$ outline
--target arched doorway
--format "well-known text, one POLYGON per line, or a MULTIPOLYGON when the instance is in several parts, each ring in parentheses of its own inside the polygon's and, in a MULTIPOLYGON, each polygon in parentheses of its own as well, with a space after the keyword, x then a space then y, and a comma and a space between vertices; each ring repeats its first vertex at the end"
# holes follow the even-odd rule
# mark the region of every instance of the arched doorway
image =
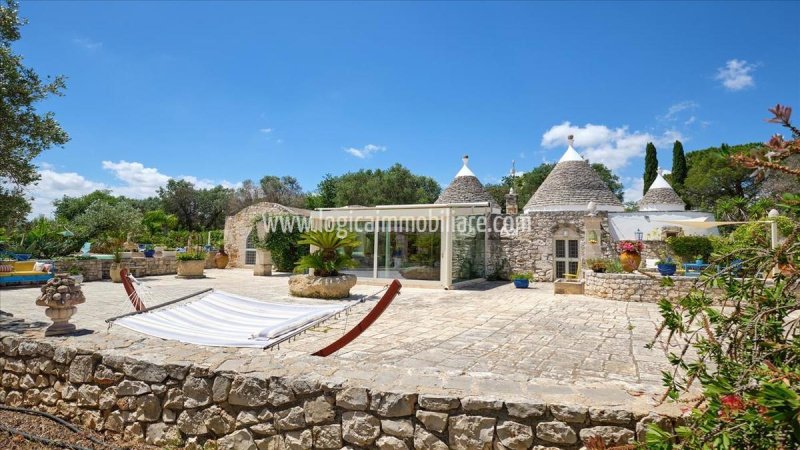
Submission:
POLYGON ((253 229, 248 235, 246 241, 244 256, 244 265, 254 265, 256 262, 255 233, 257 232, 253 229))

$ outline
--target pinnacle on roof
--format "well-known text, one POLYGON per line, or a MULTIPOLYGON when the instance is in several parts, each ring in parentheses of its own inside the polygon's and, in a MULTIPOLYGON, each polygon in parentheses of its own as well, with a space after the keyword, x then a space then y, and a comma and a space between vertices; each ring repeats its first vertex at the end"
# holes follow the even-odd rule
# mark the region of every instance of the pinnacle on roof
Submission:
POLYGON ((593 201, 599 211, 624 211, 623 206, 621 202, 589 164, 573 147, 573 138, 570 134, 568 141, 568 147, 564 154, 545 180, 533 195, 524 208, 524 212, 547 211, 585 211, 588 203, 593 201))
POLYGON ((435 202, 437 204, 471 203, 480 202, 489 202, 494 205, 493 199, 485 190, 483 186, 476 176, 468 167, 468 162, 469 158, 466 154, 462 159, 463 165, 449 186, 445 188, 435 202))

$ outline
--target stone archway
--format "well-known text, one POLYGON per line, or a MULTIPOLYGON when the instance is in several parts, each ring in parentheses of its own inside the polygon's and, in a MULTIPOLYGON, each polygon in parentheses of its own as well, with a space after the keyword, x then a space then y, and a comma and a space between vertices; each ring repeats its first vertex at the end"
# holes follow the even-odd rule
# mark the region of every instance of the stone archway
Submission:
MULTIPOLYGON (((224 235, 225 247, 226 251, 229 255, 229 267, 245 267, 248 263, 248 251, 253 249, 248 242, 255 223, 261 220, 263 216, 294 215, 307 217, 311 216, 311 211, 303 209, 284 206, 276 203, 266 202, 260 202, 247 207, 235 214, 226 218, 224 235)), ((263 224, 260 229, 263 234, 263 224)))

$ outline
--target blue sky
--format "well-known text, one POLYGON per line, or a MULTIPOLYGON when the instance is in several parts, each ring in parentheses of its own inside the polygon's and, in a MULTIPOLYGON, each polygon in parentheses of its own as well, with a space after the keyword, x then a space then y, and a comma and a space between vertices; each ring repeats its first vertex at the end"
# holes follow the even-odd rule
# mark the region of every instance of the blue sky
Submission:
POLYGON ((135 197, 150 195, 170 177, 186 177, 202 186, 218 183, 232 184, 266 175, 294 175, 306 190, 313 190, 324 174, 387 167, 397 161, 446 185, 459 168, 462 154, 470 154, 471 167, 484 183, 496 182, 508 172, 513 158, 519 171, 561 157, 567 134, 576 134, 576 148, 591 160, 611 165, 629 189, 627 200, 638 199, 646 141, 656 142, 661 166, 670 168, 672 140, 680 137, 688 151, 721 143, 763 141, 779 129, 764 122, 767 108, 779 102, 800 107, 800 4, 787 2, 643 3, 416 3, 22 2, 21 14, 31 20, 16 48, 40 74, 64 74, 69 78, 66 96, 45 102, 73 138, 65 147, 47 151, 38 159, 44 179, 32 191, 36 213, 48 212, 51 199, 104 188, 135 197))

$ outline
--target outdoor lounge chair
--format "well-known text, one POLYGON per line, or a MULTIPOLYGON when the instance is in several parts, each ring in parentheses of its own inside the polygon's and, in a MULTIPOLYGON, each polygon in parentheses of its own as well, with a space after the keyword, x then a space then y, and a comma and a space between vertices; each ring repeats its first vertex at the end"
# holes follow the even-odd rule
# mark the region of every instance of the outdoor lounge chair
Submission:
MULTIPOLYGON (((109 325, 118 324, 129 329, 156 337, 200 345, 228 347, 242 347, 268 349, 288 340, 323 322, 366 302, 371 296, 362 298, 343 305, 325 306, 265 302, 212 289, 207 289, 150 307, 145 305, 133 285, 139 282, 124 269, 121 273, 123 285, 135 311, 105 320, 109 325), (189 303, 177 304, 191 299, 189 303)), ((327 356, 339 350, 360 335, 379 317, 399 293, 401 285, 397 279, 385 288, 386 292, 367 315, 352 329, 333 343, 313 354, 317 356, 327 356)))
POLYGON ((89 255, 91 248, 91 242, 86 241, 83 245, 80 250, 81 254, 81 256, 89 256, 89 255))

